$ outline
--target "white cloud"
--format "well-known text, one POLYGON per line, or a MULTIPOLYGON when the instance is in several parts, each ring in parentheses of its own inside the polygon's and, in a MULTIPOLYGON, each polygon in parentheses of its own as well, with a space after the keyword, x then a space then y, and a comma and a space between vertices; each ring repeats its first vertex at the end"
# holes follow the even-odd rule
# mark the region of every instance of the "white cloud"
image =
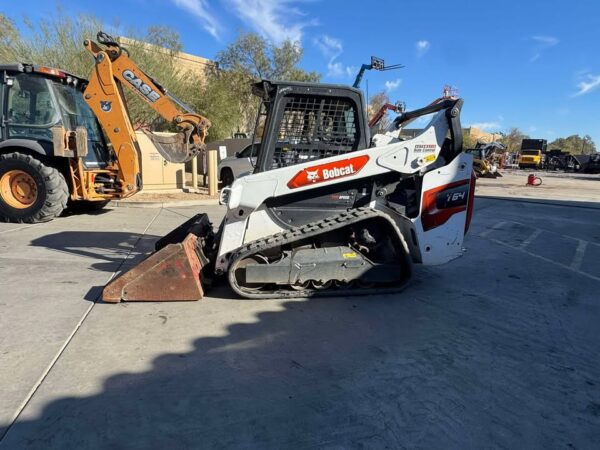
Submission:
POLYGON ((313 38, 313 43, 328 60, 327 66, 328 70, 328 76, 333 77, 350 77, 358 71, 354 66, 347 66, 336 59, 343 53, 343 44, 339 39, 326 35, 321 35, 313 38))
POLYGON ((228 0, 238 17, 249 25, 256 31, 268 39, 276 43, 280 43, 285 40, 300 41, 303 33, 303 29, 307 27, 316 25, 317 21, 313 19, 302 21, 296 20, 301 17, 306 17, 306 14, 295 5, 302 2, 298 0, 228 0))
POLYGON ((420 57, 424 55, 429 49, 431 45, 429 41, 425 40, 418 40, 415 45, 417 53, 417 56, 420 57))
POLYGON ((500 123, 496 122, 480 122, 478 123, 473 123, 469 126, 476 128, 477 128, 483 131, 488 131, 497 130, 501 127, 500 123))
POLYGON ((536 36, 532 36, 532 40, 545 45, 548 46, 554 46, 556 45, 560 42, 558 38, 552 36, 548 36, 538 35, 536 36))
POLYGON ((390 92, 398 88, 401 84, 402 83, 402 79, 398 78, 396 79, 391 81, 387 81, 384 83, 386 92, 390 92))
POLYGON ((534 52, 529 62, 534 62, 542 56, 542 52, 547 49, 551 47, 555 46, 560 42, 558 38, 551 36, 538 35, 530 37, 536 44, 533 50, 534 52))
POLYGON ((350 77, 356 74, 358 70, 353 66, 346 66, 340 62, 334 62, 330 61, 327 65, 328 71, 328 76, 333 77, 350 77))
POLYGON ((211 13, 208 12, 207 0, 171 0, 176 6, 190 13, 200 20, 203 25, 203 28, 214 37, 218 39, 220 31, 220 25, 211 13))
POLYGON ((577 87, 578 91, 572 96, 578 96, 586 94, 591 92, 596 89, 600 86, 600 75, 593 75, 589 73, 581 76, 582 79, 577 83, 577 87))
POLYGON ((343 51, 343 46, 342 42, 338 39, 327 35, 322 35, 313 39, 313 42, 318 49, 322 52, 324 56, 331 57, 336 57, 340 55, 343 51))

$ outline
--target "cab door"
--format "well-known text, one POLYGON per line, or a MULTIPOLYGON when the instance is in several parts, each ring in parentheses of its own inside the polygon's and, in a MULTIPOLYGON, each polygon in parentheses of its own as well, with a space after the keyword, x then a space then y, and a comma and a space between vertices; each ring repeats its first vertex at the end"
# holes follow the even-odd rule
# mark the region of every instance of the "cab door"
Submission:
POLYGON ((7 76, 8 76, 6 71, 0 71, 0 143, 6 139, 6 121, 7 117, 6 98, 6 94, 5 94, 7 82, 7 76))
POLYGON ((7 132, 9 138, 26 139, 41 141, 45 141, 52 145, 53 138, 51 128, 61 120, 51 94, 48 80, 43 77, 19 72, 13 79, 13 83, 6 95, 8 106, 7 112, 8 124, 7 132))

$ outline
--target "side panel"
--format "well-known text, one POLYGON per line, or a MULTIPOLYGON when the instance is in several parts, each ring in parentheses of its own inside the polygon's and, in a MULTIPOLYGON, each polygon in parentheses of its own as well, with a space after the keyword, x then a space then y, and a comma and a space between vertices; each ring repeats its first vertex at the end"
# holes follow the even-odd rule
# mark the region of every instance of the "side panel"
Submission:
POLYGON ((467 222, 469 203, 474 200, 470 197, 472 166, 472 155, 463 153, 456 158, 448 165, 427 173, 423 177, 423 184, 421 198, 421 214, 413 220, 421 253, 422 263, 428 265, 443 264, 462 255, 462 248, 467 222))

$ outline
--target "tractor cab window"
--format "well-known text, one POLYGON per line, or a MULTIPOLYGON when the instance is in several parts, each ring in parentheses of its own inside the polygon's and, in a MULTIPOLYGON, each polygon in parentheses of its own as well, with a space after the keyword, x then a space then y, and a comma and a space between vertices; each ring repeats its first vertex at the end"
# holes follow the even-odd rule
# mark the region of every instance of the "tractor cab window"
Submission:
POLYGON ((359 142, 359 135, 357 130, 358 112, 356 105, 350 99, 324 96, 293 95, 286 97, 283 115, 279 127, 272 164, 272 168, 284 167, 305 162, 342 154, 357 150, 359 142))
POLYGON ((96 118, 90 107, 86 103, 81 92, 71 85, 64 84, 57 80, 52 82, 63 120, 64 127, 69 130, 75 131, 78 126, 84 126, 87 130, 89 139, 94 142, 98 141, 102 141, 101 132, 96 118))
POLYGON ((88 153, 85 158, 85 162, 88 167, 102 165, 109 159, 107 148, 99 123, 93 112, 84 99, 81 91, 72 85, 63 83, 59 80, 53 80, 52 85, 62 118, 63 126, 68 130, 75 131, 79 125, 86 128, 88 136, 88 153))
POLYGON ((27 137, 52 139, 52 134, 49 128, 57 122, 59 118, 51 94, 48 80, 41 77, 34 77, 27 74, 19 74, 14 77, 14 83, 8 93, 8 118, 10 126, 9 137, 27 137))

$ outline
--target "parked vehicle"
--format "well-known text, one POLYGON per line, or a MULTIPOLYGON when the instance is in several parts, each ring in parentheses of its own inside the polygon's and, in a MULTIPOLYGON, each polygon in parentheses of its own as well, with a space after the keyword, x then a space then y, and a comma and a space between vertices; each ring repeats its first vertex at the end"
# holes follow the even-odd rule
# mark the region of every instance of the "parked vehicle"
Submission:
POLYGON ((547 148, 547 141, 543 139, 523 139, 521 146, 521 149, 519 157, 519 169, 528 168, 541 169, 544 163, 544 154, 547 148))
POLYGON ((242 150, 238 152, 233 156, 225 158, 219 163, 218 168, 219 179, 224 187, 233 184, 234 180, 242 176, 253 172, 256 161, 256 157, 260 143, 256 143, 247 146, 242 150))
POLYGON ((498 166, 506 149, 504 145, 494 142, 486 144, 478 142, 475 148, 466 150, 465 152, 473 155, 473 168, 477 178, 492 178, 503 177, 498 171, 498 166))

